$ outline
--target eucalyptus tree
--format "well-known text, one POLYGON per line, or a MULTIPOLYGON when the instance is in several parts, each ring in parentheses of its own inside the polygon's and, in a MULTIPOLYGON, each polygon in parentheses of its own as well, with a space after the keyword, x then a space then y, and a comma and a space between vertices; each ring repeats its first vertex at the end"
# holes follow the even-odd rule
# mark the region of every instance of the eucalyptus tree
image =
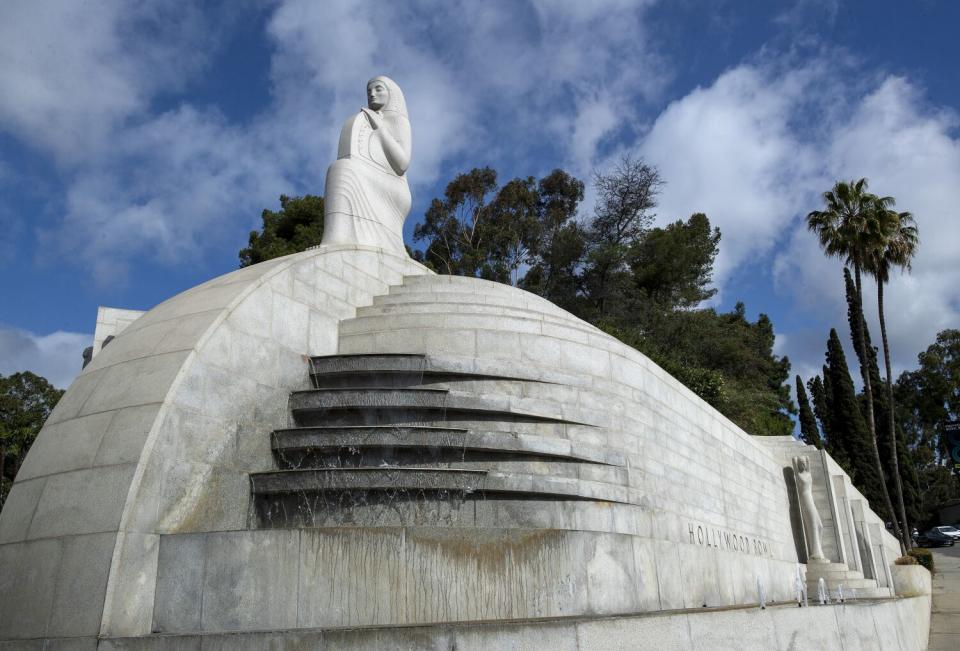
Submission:
MULTIPOLYGON (((862 275, 866 262, 875 250, 882 247, 890 230, 890 208, 894 201, 891 197, 878 197, 867 192, 867 180, 863 178, 856 181, 838 181, 832 189, 824 193, 825 210, 810 212, 807 216, 807 228, 816 234, 823 249, 827 256, 840 258, 853 269, 856 289, 856 301, 862 314, 862 275)), ((905 551, 906 546, 905 537, 894 511, 889 493, 883 480, 884 474, 877 444, 872 390, 867 353, 863 334, 862 319, 853 319, 853 340, 858 344, 858 356, 861 361, 861 372, 866 400, 867 424, 871 450, 887 512, 890 513, 896 535, 905 551)))
MULTIPOLYGON (((888 435, 892 452, 891 457, 900 518, 903 524, 904 530, 908 530, 898 458, 893 387, 889 345, 884 310, 884 285, 888 282, 891 268, 897 267, 909 271, 919 242, 917 226, 910 212, 897 212, 892 209, 893 204, 892 200, 886 204, 878 201, 874 208, 885 214, 884 221, 887 229, 883 245, 872 250, 865 260, 865 270, 876 278, 877 286, 878 311, 885 365, 887 394, 889 405, 887 412, 888 435)), ((909 538, 904 542, 909 546, 909 538)))
POLYGON ((664 184, 658 169, 640 159, 624 156, 612 171, 594 174, 594 182, 597 198, 593 219, 588 230, 589 250, 583 275, 587 292, 591 297, 597 318, 604 318, 630 281, 627 259, 630 248, 646 234, 652 224, 658 196, 664 184))

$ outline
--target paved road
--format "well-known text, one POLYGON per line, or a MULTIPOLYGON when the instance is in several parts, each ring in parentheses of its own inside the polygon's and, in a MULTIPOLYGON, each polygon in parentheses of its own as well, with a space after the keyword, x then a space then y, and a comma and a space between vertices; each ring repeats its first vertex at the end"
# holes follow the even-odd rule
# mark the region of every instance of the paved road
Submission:
POLYGON ((936 572, 933 581, 933 596, 929 651, 957 651, 960 647, 960 544, 951 547, 932 549, 936 572))

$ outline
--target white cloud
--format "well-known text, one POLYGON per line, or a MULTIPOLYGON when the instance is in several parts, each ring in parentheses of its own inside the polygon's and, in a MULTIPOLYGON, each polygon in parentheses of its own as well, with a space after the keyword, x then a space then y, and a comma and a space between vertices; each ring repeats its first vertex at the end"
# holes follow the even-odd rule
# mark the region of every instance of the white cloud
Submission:
POLYGON ((820 23, 824 22, 830 25, 835 24, 840 8, 840 0, 796 0, 793 5, 783 11, 774 18, 774 22, 791 29, 805 29, 810 22, 820 23))
POLYGON ((65 389, 82 370, 82 353, 86 347, 92 345, 93 335, 78 333, 59 331, 46 335, 40 335, 0 324, 0 374, 7 375, 24 371, 28 371, 44 377, 57 387, 65 389))
POLYGON ((56 230, 45 232, 45 238, 55 244, 54 251, 79 256, 92 270, 95 278, 104 283, 122 283, 126 264, 147 257, 171 264, 184 260, 201 259, 205 248, 228 241, 236 229, 234 222, 238 213, 254 216, 290 186, 273 148, 278 145, 256 132, 246 132, 225 122, 219 114, 183 107, 125 131, 113 155, 122 166, 78 171, 67 195, 67 212, 56 230))
POLYGON ((779 74, 772 69, 744 64, 721 75, 710 88, 699 88, 671 104, 657 119, 639 148, 644 157, 659 168, 666 182, 658 211, 662 221, 672 221, 702 211, 721 229, 722 241, 715 267, 715 280, 721 287, 735 270, 769 254, 795 217, 800 200, 809 193, 814 161, 813 152, 805 148, 791 128, 791 119, 818 72, 810 67, 779 74))
POLYGON ((148 3, 127 3, 117 0, 82 3, 65 0, 38 3, 30 0, 11 0, 4 4, 0 26, 0 121, 0 127, 54 153, 59 160, 75 163, 103 152, 112 131, 126 119, 145 110, 156 91, 175 89, 203 67, 205 50, 197 47, 197 40, 210 39, 215 30, 203 20, 202 13, 183 4, 165 0, 148 3))

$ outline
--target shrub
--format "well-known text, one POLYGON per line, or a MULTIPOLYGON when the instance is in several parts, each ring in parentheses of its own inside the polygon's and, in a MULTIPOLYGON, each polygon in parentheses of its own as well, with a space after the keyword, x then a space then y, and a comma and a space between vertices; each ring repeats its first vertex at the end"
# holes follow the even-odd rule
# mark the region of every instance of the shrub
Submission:
POLYGON ((908 555, 909 556, 903 556, 896 559, 895 562, 896 565, 917 565, 918 563, 916 558, 908 555))
POLYGON ((932 554, 928 549, 920 548, 915 548, 908 551, 909 555, 917 560, 918 563, 930 571, 932 576, 934 573, 934 562, 932 554))

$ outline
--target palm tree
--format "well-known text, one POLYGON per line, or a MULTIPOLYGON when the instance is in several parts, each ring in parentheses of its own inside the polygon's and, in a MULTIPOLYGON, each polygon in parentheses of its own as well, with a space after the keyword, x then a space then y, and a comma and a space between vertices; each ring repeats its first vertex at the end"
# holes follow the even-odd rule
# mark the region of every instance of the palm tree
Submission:
MULTIPOLYGON (((873 250, 865 261, 865 270, 876 278, 877 284, 878 308, 886 374, 886 386, 888 397, 888 434, 892 452, 891 456, 900 518, 904 531, 908 531, 899 466, 897 441, 895 432, 894 397, 889 347, 884 312, 884 286, 889 280, 890 268, 897 267, 910 271, 911 262, 919 243, 918 232, 913 216, 908 212, 899 212, 892 211, 892 202, 888 205, 878 205, 875 209, 888 212, 888 231, 884 247, 873 250)), ((910 546, 909 538, 905 538, 905 545, 910 546)))
MULTIPOLYGON (((895 202, 891 197, 877 197, 867 192, 867 180, 863 177, 857 181, 838 181, 832 189, 822 195, 827 208, 822 211, 812 211, 807 216, 807 228, 816 234, 825 253, 831 257, 840 257, 853 268, 859 313, 862 314, 862 288, 861 273, 868 257, 885 242, 887 233, 892 232, 889 224, 891 220, 889 207, 895 202)), ((906 543, 887 489, 877 444, 872 391, 862 319, 853 319, 854 339, 861 362, 861 372, 867 404, 867 422, 875 469, 880 480, 881 491, 897 537, 901 541, 902 552, 906 552, 906 543)))

